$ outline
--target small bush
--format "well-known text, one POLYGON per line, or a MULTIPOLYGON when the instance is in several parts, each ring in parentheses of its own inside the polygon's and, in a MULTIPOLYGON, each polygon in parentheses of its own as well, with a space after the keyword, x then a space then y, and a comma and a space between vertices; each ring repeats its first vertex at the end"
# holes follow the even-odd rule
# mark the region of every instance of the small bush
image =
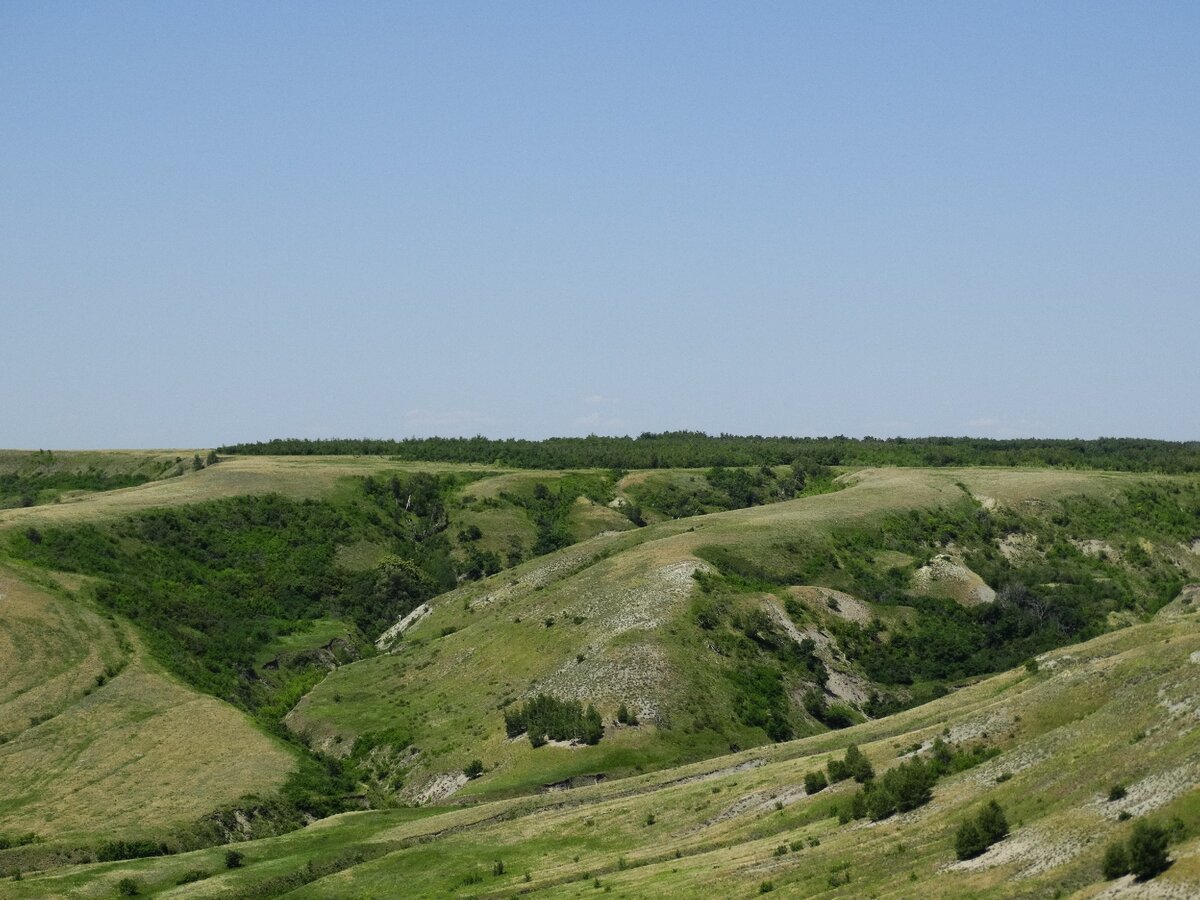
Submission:
POLYGON ((652 812, 646 815, 645 820, 645 824, 647 827, 652 826, 656 823, 656 815, 652 812))
POLYGON ((768 880, 760 883, 758 891, 761 894, 765 894, 774 891, 774 883, 768 880))
POLYGON ((1134 825, 1133 832, 1128 843, 1128 852, 1130 871, 1140 880, 1148 880, 1165 870, 1170 864, 1167 852, 1169 834, 1166 828, 1146 822, 1139 822, 1134 825))
POLYGON ((992 799, 978 815, 977 823, 979 828, 989 845, 1005 838, 1009 833, 1009 826, 1005 815, 1002 809, 996 801, 992 799))
POLYGON ((243 852, 231 849, 226 851, 225 856, 225 865, 227 869, 235 869, 240 868, 244 865, 245 859, 243 852))
POLYGON ((470 762, 463 770, 464 775, 469 779, 475 779, 482 775, 484 770, 484 766, 481 760, 475 759, 470 762))
POLYGON ((956 834, 955 843, 956 855, 959 860, 970 859, 978 856, 988 849, 988 844, 983 834, 974 820, 967 820, 961 824, 956 834))
POLYGON ((993 800, 988 802, 975 818, 962 823, 956 835, 956 854, 960 860, 972 858, 981 854, 992 845, 1009 834, 1009 827, 1006 816, 997 802, 993 800))
POLYGON ((1129 873, 1130 867, 1128 852, 1125 844, 1120 842, 1114 842, 1107 847, 1102 861, 1102 869, 1104 877, 1109 880, 1121 877, 1129 873))
POLYGON ((493 864, 492 871, 493 875, 498 877, 505 874, 505 863, 501 860, 496 860, 493 864))
POLYGON ((847 748, 844 763, 851 776, 859 783, 864 783, 874 777, 874 770, 870 763, 856 745, 852 744, 847 748))
POLYGON ((184 885, 200 881, 210 877, 209 873, 203 870, 190 870, 182 874, 176 881, 176 885, 184 885))
POLYGON ((117 840, 104 843, 96 852, 97 861, 103 862, 165 855, 166 847, 160 843, 148 840, 117 840))
POLYGON ((123 897, 131 897, 140 895, 140 885, 138 881, 130 877, 124 877, 117 884, 117 890, 119 895, 123 897))
POLYGON ((1127 796, 1127 791, 1125 787, 1119 783, 1110 788, 1108 795, 1108 802, 1114 802, 1123 799, 1127 796))
POLYGON ((824 772, 818 771, 807 773, 804 778, 805 789, 806 793, 810 795, 815 794, 825 789, 828 785, 824 772))

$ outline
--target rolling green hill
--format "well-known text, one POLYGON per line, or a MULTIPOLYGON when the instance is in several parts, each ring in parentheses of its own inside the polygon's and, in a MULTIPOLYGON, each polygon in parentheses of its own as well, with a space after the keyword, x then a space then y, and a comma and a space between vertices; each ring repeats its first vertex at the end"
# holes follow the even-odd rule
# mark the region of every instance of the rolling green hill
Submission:
POLYGON ((1156 883, 1194 878, 1187 853, 1197 833, 1189 692, 1194 690, 1195 582, 1200 582, 1200 485, 1193 476, 1022 468, 822 468, 823 464, 679 470, 543 470, 346 456, 230 457, 171 476, 0 512, 0 848, 0 872, 22 871, 21 881, 0 881, 0 896, 113 896, 122 877, 173 896, 248 895, 394 896, 397 883, 416 896, 604 893, 643 896, 699 893, 716 880, 730 896, 766 890, 843 896, 1093 891, 1104 841, 1130 830, 1085 797, 1122 783, 1133 819, 1169 823, 1176 862, 1156 883), (853 818, 853 781, 806 795, 803 778, 856 742, 877 769, 873 812, 902 776, 884 774, 916 749, 933 801, 889 816, 853 818), (971 811, 993 796, 1005 807, 1014 834, 972 861, 955 862, 953 832, 971 811), (248 865, 226 871, 218 845, 235 840, 248 865), (212 876, 175 887, 185 873, 212 876))
POLYGON ((352 897, 531 896, 754 896, 777 891, 781 896, 1094 897, 1114 889, 1134 890, 1132 875, 1109 882, 1100 867, 1107 845, 1127 839, 1137 821, 1162 825, 1172 865, 1154 881, 1152 896, 1192 896, 1200 883, 1200 748, 1196 699, 1200 694, 1200 622, 1194 601, 1154 620, 1039 657, 1036 672, 1024 667, 979 681, 931 703, 877 721, 646 775, 555 793, 488 802, 452 810, 404 809, 349 813, 288 835, 236 845, 243 865, 229 870, 222 847, 154 859, 77 866, 7 882, 5 897, 115 896, 124 878, 145 895, 180 897, 239 896, 352 897), (857 743, 880 777, 913 757, 929 758, 939 737, 953 746, 989 748, 982 763, 938 778, 926 804, 880 819, 838 820, 860 788, 852 778, 810 795, 803 780, 857 743), (991 799, 1000 803, 1011 832, 978 857, 959 861, 955 849, 956 832, 991 799))

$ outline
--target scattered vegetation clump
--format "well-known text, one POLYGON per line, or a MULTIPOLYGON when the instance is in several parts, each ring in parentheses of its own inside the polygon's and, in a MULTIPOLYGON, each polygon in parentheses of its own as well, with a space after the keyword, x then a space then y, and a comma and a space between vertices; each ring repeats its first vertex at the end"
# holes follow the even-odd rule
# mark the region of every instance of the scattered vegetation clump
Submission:
POLYGON ((1113 879, 1132 873, 1139 880, 1149 880, 1167 869, 1171 863, 1168 854, 1171 833, 1169 829, 1161 825, 1139 821, 1134 824, 1132 832, 1126 842, 1114 842, 1107 847, 1102 862, 1102 868, 1105 878, 1113 879))
POLYGON ((12 835, 0 835, 0 851, 26 846, 37 843, 41 840, 37 834, 33 832, 27 832, 22 834, 12 835))
POLYGON ((484 765, 482 761, 478 759, 474 759, 464 767, 463 774, 469 779, 474 779, 480 777, 484 771, 484 765))
POLYGON ((230 849, 225 852, 224 859, 226 869, 234 869, 241 868, 244 864, 245 858, 243 853, 234 849, 230 849))
POLYGON ((807 773, 804 778, 804 782, 806 794, 810 795, 818 793, 826 788, 828 784, 824 773, 819 770, 807 773))
POLYGON ((56 501, 65 491, 105 491, 136 486, 149 482, 153 476, 143 473, 111 473, 93 465, 81 470, 71 471, 47 471, 43 468, 28 472, 0 474, 0 508, 27 507, 56 501))
POLYGON ((874 777, 874 769, 863 753, 855 744, 850 744, 842 760, 832 759, 827 763, 827 768, 830 782, 838 782, 851 777, 860 784, 865 783, 874 777))
POLYGON ((185 872, 180 875, 176 881, 176 885, 184 885, 197 882, 208 878, 211 874, 206 871, 198 869, 193 869, 185 872))
POLYGON ((131 897, 140 895, 140 883, 135 879, 131 877, 124 877, 118 881, 117 886, 118 895, 124 897, 131 897))
POLYGON ((617 722, 623 725, 636 726, 640 723, 637 716, 630 711, 625 703, 621 703, 617 712, 617 722))
POLYGON ((990 800, 976 816, 963 822, 956 833, 955 846, 958 859, 963 860, 975 857, 983 853, 995 843, 1007 836, 1009 832, 1009 826, 1003 810, 995 800, 990 800))
POLYGON ((859 762, 857 749, 855 754, 846 753, 850 761, 843 760, 835 769, 842 779, 852 777, 855 767, 862 774, 864 785, 836 812, 841 823, 866 817, 878 822, 898 812, 911 811, 929 802, 932 797, 932 788, 941 777, 968 769, 998 754, 1000 749, 979 745, 966 749, 945 743, 939 737, 927 756, 916 755, 893 767, 877 779, 865 759, 859 762))
POLYGON ((506 733, 511 738, 526 732, 534 747, 542 746, 548 740, 577 740, 589 744, 597 744, 603 736, 603 725, 600 715, 592 703, 585 708, 578 700, 560 700, 548 694, 540 694, 513 709, 504 711, 506 733))
POLYGON ((104 843, 96 851, 95 855, 98 862, 103 862, 142 858, 165 855, 168 851, 167 846, 160 842, 142 839, 143 840, 115 840, 104 843))

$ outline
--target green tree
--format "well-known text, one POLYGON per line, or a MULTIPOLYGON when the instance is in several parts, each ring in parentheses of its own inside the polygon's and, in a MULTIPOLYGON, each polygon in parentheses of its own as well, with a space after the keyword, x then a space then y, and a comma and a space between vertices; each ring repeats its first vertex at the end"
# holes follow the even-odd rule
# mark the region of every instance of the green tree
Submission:
POLYGON ((987 841, 989 845, 1003 839, 1009 832, 1009 826, 1003 810, 995 800, 990 800, 978 816, 977 823, 980 831, 987 841))
POLYGON ((989 843, 975 820, 968 820, 961 824, 956 834, 955 844, 957 859, 964 860, 978 856, 988 849, 989 843))
POLYGON ((1136 822, 1128 844, 1128 851, 1130 870, 1139 880, 1149 880, 1164 870, 1171 864, 1167 854, 1169 834, 1165 827, 1145 822, 1136 822))
POLYGON ((1112 842, 1106 849, 1102 862, 1102 870, 1105 878, 1111 880, 1124 876, 1130 872, 1130 863, 1128 850, 1125 844, 1121 842, 1112 842))
POLYGON ((844 763, 848 772, 858 783, 864 783, 874 777, 874 771, 870 762, 854 743, 847 748, 844 763))
POLYGON ((811 795, 819 792, 825 789, 828 785, 825 774, 818 769, 817 771, 807 773, 804 778, 805 789, 807 794, 811 795))

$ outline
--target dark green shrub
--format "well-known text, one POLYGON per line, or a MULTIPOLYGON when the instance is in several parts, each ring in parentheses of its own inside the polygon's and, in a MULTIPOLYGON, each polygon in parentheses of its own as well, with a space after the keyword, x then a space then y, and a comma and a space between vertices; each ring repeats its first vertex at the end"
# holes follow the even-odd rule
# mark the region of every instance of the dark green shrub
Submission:
POLYGON ((967 820, 961 824, 956 834, 955 844, 957 859, 964 860, 978 856, 988 849, 989 844, 975 820, 967 820))
POLYGON ((129 897, 138 896, 140 892, 140 885, 138 881, 130 877, 126 877, 117 882, 117 888, 118 894, 123 897, 129 897))
POLYGON ((1121 842, 1114 842, 1107 846, 1102 862, 1102 870, 1105 878, 1111 880, 1124 876, 1130 872, 1130 864, 1128 851, 1126 845, 1121 842))
POLYGON ((481 760, 476 759, 471 761, 468 765, 464 767, 463 772, 466 777, 470 779, 476 778, 482 775, 484 770, 484 766, 481 760))
POLYGON ((1119 783, 1110 788, 1108 796, 1108 802, 1114 802, 1123 799, 1127 796, 1127 791, 1125 787, 1119 783))
POLYGON ((812 795, 825 789, 828 785, 825 774, 819 770, 805 774, 804 781, 806 794, 812 795))
POLYGON ((589 744, 597 744, 603 736, 603 722, 594 705, 589 704, 586 708, 577 700, 562 701, 550 695, 540 694, 514 709, 504 712, 506 732, 510 738, 523 733, 528 733, 532 746, 538 747, 550 740, 580 740, 589 744))
POLYGON ((96 852, 97 861, 101 862, 150 857, 164 855, 167 849, 163 844, 150 840, 115 840, 103 844, 96 852))
POLYGON ((225 854, 225 865, 227 869, 237 869, 244 865, 245 858, 243 853, 233 849, 228 849, 225 854))
POLYGON ((873 767, 855 744, 851 744, 847 749, 844 761, 844 765, 851 776, 859 783, 864 783, 874 777, 873 767))
POLYGON ((992 800, 987 803, 974 819, 968 820, 961 825, 956 835, 956 851, 959 859, 967 859, 981 854, 993 844, 1007 836, 1009 832, 1009 826, 1004 812, 996 801, 992 800))
POLYGON ((1140 880, 1148 880, 1165 870, 1171 864, 1167 854, 1169 838, 1168 830, 1161 826, 1145 822, 1136 822, 1128 844, 1128 852, 1130 871, 1140 880))
POLYGON ((209 873, 203 870, 196 869, 187 871, 180 875, 176 882, 177 885, 183 885, 200 881, 210 877, 209 873))
POLYGON ((977 823, 979 828, 989 845, 1005 838, 1009 833, 1009 826, 1003 810, 995 800, 991 800, 985 806, 978 816, 977 823))

